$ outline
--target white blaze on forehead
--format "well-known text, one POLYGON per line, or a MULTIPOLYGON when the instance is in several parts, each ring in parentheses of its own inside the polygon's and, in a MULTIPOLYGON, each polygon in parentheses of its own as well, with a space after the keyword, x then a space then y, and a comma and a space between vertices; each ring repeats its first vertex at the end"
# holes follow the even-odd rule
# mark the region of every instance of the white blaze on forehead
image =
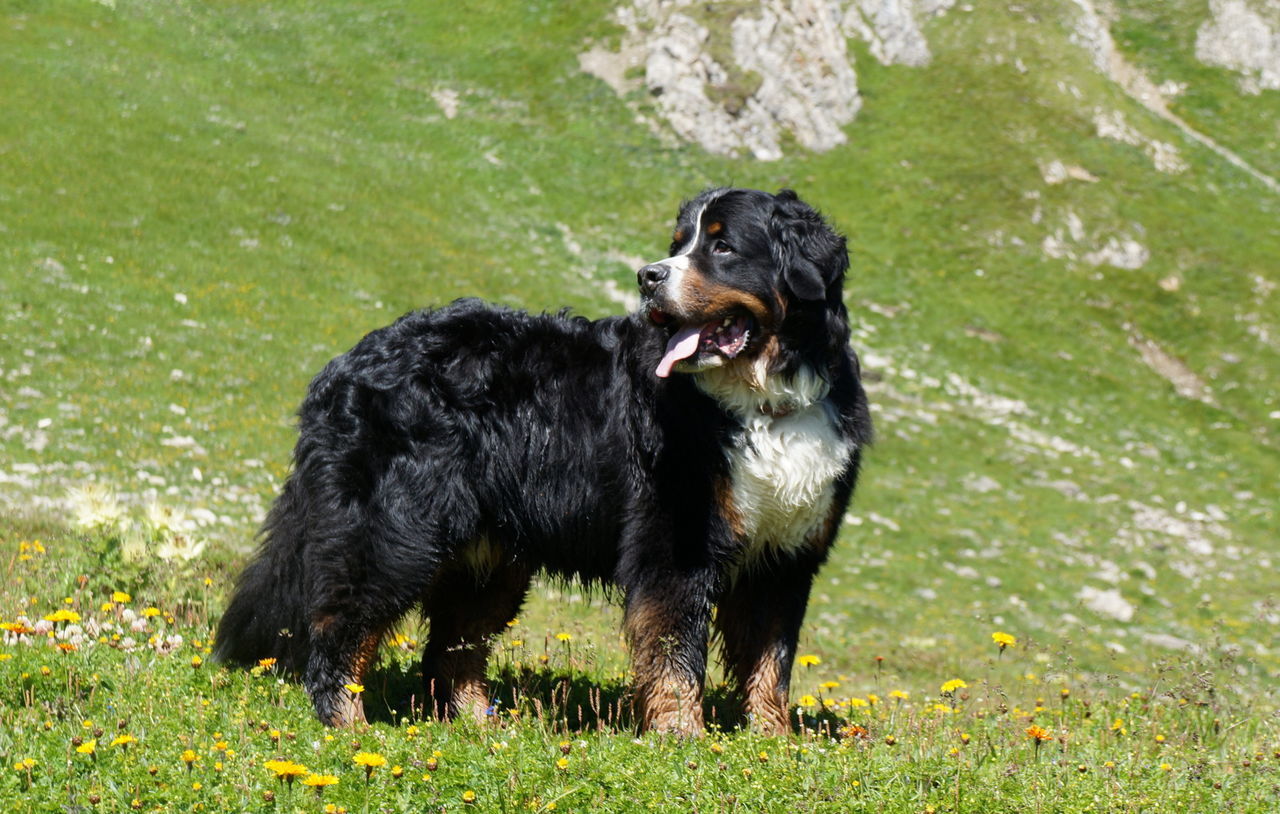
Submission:
POLYGON ((694 219, 695 231, 685 248, 677 254, 665 259, 658 261, 653 265, 663 265, 669 268, 674 273, 669 279, 669 284, 673 290, 678 290, 681 282, 681 277, 690 267, 689 256, 696 247, 700 236, 702 218, 711 201, 708 201, 701 206, 694 219))

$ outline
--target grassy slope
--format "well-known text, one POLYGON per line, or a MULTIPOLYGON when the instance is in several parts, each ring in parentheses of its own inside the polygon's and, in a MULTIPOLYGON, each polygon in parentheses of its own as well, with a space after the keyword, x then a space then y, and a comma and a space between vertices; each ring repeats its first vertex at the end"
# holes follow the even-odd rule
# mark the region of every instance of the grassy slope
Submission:
MULTIPOLYGON (((469 4, 465 18, 443 5, 289 3, 124 5, 7 2, 0 48, 7 114, 0 124, 0 446, 9 462, 9 495, 58 496, 63 485, 94 477, 132 494, 149 485, 174 505, 207 505, 224 516, 210 562, 240 558, 254 519, 287 466, 291 413, 310 375, 363 334, 409 308, 471 294, 540 310, 569 304, 592 316, 618 310, 599 282, 630 289, 633 258, 661 253, 676 201, 707 184, 794 185, 849 233, 855 251, 849 298, 874 377, 880 437, 840 548, 816 590, 804 647, 824 658, 824 672, 798 682, 844 675, 850 692, 872 691, 872 656, 885 656, 884 684, 926 691, 953 674, 1015 684, 1026 670, 1110 692, 1166 686, 1159 662, 1184 658, 1152 635, 1173 635, 1208 648, 1208 663, 1228 644, 1240 662, 1215 674, 1269 708, 1280 643, 1261 603, 1276 596, 1274 553, 1278 354, 1276 308, 1254 278, 1277 282, 1277 198, 1121 96, 1067 40, 1067 14, 1051 2, 951 14, 931 27, 936 60, 926 69, 882 68, 860 51, 857 70, 867 100, 845 148, 764 165, 662 146, 602 84, 577 72, 575 56, 586 38, 610 36, 606 3, 469 4), (1152 260, 1134 272, 1044 259, 1039 244, 1071 211, 1096 235, 1138 234, 1152 260), (1180 176, 1157 174, 1140 149, 1094 138, 1094 107, 1120 110, 1141 131, 1177 145, 1192 168, 1180 176), (1184 399, 1142 363, 1127 337, 1136 329, 1210 381, 1218 407, 1184 399), (1083 586, 1117 587, 1138 610, 1124 625, 1079 606, 1083 586), (1136 502, 1188 524, 1212 549, 1135 526, 1136 502), (1002 627, 1024 639, 1027 663, 991 667, 988 633, 1002 627), (1088 168, 1100 181, 1046 186, 1037 166, 1055 158, 1088 168), (445 88, 460 94, 457 118, 447 119, 431 94, 445 88), (969 386, 1025 404, 1003 416, 969 386), (1092 451, 1076 455, 1044 449, 1046 435, 1092 451), (159 443, 188 435, 203 449, 159 443), (1156 283, 1172 275, 1182 286, 1171 294, 1156 283)), ((1268 169, 1249 116, 1271 116, 1275 94, 1240 102, 1225 74, 1198 66, 1191 54, 1196 7, 1125 2, 1116 38, 1135 58, 1193 83, 1180 113, 1268 169)), ((601 676, 622 668, 614 611, 597 603, 533 600, 524 619, 534 632, 568 629, 593 644, 601 676)), ((75 564, 47 598, 71 594, 75 564)), ((36 533, 11 518, 6 538, 36 533)))

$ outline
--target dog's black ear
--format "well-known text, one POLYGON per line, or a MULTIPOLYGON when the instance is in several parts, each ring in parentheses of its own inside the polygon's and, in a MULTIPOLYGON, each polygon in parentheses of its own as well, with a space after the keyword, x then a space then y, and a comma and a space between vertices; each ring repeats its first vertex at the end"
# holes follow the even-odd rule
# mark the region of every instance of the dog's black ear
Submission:
POLYGON ((800 200, 792 190, 783 189, 775 197, 775 208, 770 221, 774 259, 786 285, 798 299, 824 301, 833 285, 837 285, 836 296, 840 296, 837 284, 842 281, 849 264, 846 239, 831 228, 817 211, 800 200))

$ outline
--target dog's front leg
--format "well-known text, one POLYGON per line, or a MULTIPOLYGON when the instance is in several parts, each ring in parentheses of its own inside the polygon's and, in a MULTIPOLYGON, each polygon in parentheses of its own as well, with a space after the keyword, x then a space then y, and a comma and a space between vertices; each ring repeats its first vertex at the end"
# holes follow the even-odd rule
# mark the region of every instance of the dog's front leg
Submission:
POLYGON ((634 677, 634 697, 642 729, 696 736, 703 732, 703 686, 705 677, 710 606, 707 576, 666 574, 631 588, 626 598, 625 627, 630 643, 634 677))
POLYGON ((763 573, 743 572, 719 600, 716 617, 716 626, 722 645, 725 665, 735 678, 742 694, 745 710, 752 728, 765 734, 784 734, 790 732, 789 703, 790 678, 800 630, 816 565, 789 561, 763 573))

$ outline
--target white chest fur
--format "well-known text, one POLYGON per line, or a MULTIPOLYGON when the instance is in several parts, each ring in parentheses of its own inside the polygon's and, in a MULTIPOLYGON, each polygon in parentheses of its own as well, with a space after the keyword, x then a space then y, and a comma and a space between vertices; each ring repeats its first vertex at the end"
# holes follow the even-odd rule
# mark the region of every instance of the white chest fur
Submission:
POLYGON ((744 430, 729 455, 732 503, 748 547, 744 557, 749 560, 763 554, 792 552, 811 544, 815 532, 828 520, 837 480, 846 468, 854 447, 838 433, 834 409, 826 399, 826 384, 816 376, 801 376, 784 386, 775 381, 765 389, 743 388, 740 381, 708 374, 699 384, 740 418, 744 430))
POLYGON ((832 418, 823 401, 780 417, 758 414, 747 419, 740 444, 730 454, 733 501, 750 547, 749 555, 773 549, 789 552, 808 544, 814 531, 827 520, 836 480, 845 469, 851 449, 837 433, 832 418))

